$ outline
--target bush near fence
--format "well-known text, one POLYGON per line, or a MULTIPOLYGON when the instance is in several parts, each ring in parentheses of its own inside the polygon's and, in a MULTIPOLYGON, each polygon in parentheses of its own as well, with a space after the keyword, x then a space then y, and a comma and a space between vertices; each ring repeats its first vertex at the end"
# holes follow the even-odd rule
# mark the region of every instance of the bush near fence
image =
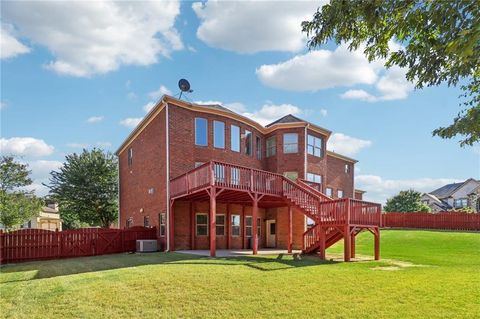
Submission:
POLYGON ((157 231, 155 227, 151 228, 141 227, 134 227, 126 229, 87 228, 74 230, 56 231, 52 231, 40 229, 24 229, 3 233, 0 229, 0 263, 18 262, 25 261, 87 256, 91 256, 136 251, 136 239, 157 239, 157 231))
POLYGON ((390 212, 382 214, 382 223, 383 227, 394 228, 413 228, 430 229, 453 230, 463 230, 480 231, 480 213, 469 213, 447 212, 432 213, 418 212, 390 212))

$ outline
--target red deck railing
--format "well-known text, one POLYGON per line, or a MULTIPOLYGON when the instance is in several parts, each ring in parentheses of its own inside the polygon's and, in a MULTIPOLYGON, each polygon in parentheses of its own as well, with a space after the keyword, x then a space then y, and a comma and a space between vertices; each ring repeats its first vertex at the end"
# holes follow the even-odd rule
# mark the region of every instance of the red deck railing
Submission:
POLYGON ((228 189, 253 192, 287 198, 295 205, 303 209, 306 215, 318 223, 337 224, 343 224, 348 223, 360 225, 380 226, 381 218, 381 205, 347 198, 334 200, 314 188, 304 181, 293 181, 280 174, 216 161, 211 161, 171 180, 170 185, 170 195, 172 199, 191 194, 210 186, 216 186, 228 189))

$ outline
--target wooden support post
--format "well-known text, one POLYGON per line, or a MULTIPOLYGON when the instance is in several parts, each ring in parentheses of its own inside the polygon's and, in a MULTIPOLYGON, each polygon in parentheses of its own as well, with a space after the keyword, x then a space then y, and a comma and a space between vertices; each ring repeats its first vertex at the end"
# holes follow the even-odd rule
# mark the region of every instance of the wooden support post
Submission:
POLYGON ((175 251, 174 236, 174 200, 172 200, 170 204, 169 217, 169 234, 170 244, 169 251, 171 252, 175 251))
POLYGON ((380 232, 379 228, 376 228, 374 234, 374 242, 375 256, 375 260, 380 260, 380 232))
POLYGON ((252 235, 253 255, 257 255, 258 249, 258 243, 257 226, 258 206, 258 195, 256 194, 255 193, 253 201, 252 214, 252 235))
POLYGON ((231 249, 231 205, 229 204, 227 204, 227 208, 226 225, 227 246, 227 249, 231 249))
POLYGON ((319 251, 321 261, 326 259, 326 229, 321 226, 319 226, 319 233, 320 231, 319 237, 320 241, 319 246, 319 251))
POLYGON ((292 206, 288 206, 288 253, 292 253, 293 231, 292 222, 293 209, 292 206))
POLYGON ((350 228, 347 224, 347 226, 345 226, 343 231, 344 243, 344 260, 345 262, 349 262, 351 257, 351 243, 350 228))
POLYGON ((190 224, 191 230, 191 249, 194 250, 195 250, 195 240, 196 232, 195 227, 196 223, 195 218, 195 207, 194 202, 190 202, 190 212, 191 226, 190 224))
POLYGON ((240 226, 241 226, 240 229, 242 244, 242 249, 245 249, 245 231, 246 227, 245 226, 245 206, 242 205, 242 212, 240 226))
POLYGON ((356 242, 355 243, 356 236, 354 232, 351 235, 351 258, 355 258, 356 254, 356 246, 355 248, 356 242))
POLYGON ((211 187, 210 194, 210 215, 209 213, 210 227, 209 231, 210 239, 210 256, 215 258, 216 254, 216 189, 215 187, 211 187))

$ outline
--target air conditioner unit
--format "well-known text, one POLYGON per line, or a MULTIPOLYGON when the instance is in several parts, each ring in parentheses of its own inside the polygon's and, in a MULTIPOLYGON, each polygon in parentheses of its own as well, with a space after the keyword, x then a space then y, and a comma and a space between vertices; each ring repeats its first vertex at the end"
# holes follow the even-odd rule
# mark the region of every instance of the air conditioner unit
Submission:
POLYGON ((139 252, 156 252, 157 250, 157 240, 137 240, 136 243, 136 251, 139 252))

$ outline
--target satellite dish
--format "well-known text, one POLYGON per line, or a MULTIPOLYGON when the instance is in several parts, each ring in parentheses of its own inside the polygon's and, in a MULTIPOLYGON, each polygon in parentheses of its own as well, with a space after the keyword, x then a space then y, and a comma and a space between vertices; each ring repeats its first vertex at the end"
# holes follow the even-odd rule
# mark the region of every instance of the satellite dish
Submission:
POLYGON ((178 83, 178 85, 181 91, 184 92, 193 92, 190 89, 190 83, 185 79, 180 79, 178 83))

